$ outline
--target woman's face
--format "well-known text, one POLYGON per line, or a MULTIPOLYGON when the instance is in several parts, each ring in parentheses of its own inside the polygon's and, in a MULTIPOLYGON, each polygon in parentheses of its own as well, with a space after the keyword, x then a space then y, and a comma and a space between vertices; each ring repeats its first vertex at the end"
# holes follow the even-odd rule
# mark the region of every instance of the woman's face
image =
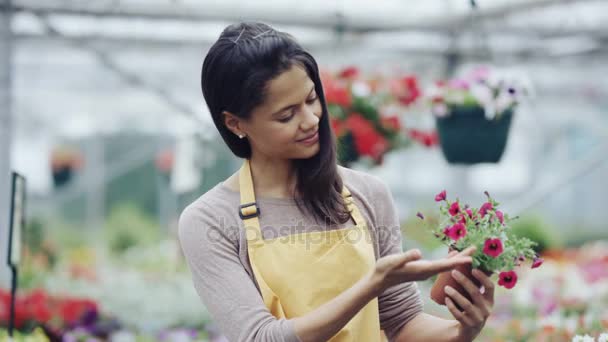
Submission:
POLYGON ((249 120, 239 120, 237 129, 246 135, 252 147, 253 154, 261 154, 270 158, 291 159, 304 159, 312 157, 319 151, 318 124, 322 114, 322 109, 320 101, 315 90, 314 84, 302 66, 295 64, 288 70, 269 82, 267 86, 267 95, 264 103, 254 109, 249 120))

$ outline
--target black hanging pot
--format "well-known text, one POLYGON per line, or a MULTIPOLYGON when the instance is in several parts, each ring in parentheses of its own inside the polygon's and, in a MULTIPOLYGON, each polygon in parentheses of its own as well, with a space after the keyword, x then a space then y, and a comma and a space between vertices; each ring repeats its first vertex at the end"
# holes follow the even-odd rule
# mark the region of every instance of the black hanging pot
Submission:
POLYGON ((73 171, 71 166, 64 165, 53 170, 52 173, 53 183, 55 188, 58 188, 63 186, 68 183, 71 179, 72 177, 73 171))
POLYGON ((509 109, 496 118, 491 120, 486 119, 483 107, 452 107, 450 114, 446 117, 436 119, 436 124, 442 151, 448 162, 452 164, 460 164, 495 163, 499 162, 505 149, 513 115, 513 111, 509 109))

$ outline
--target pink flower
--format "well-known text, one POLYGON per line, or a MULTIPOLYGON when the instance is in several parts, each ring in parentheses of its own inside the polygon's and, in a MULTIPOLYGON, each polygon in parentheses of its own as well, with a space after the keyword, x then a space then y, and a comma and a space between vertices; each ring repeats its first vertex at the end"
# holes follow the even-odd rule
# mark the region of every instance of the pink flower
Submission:
POLYGON ((444 233, 453 240, 456 241, 465 236, 466 236, 467 232, 465 225, 461 223, 455 223, 451 228, 447 229, 447 234, 445 230, 444 229, 444 233))
POLYGON ((479 211, 480 216, 483 217, 487 214, 487 211, 493 209, 492 203, 488 202, 485 202, 481 207, 479 211))
POLYGON ((466 225, 466 217, 465 215, 461 215, 461 217, 459 221, 458 222, 462 224, 466 225))
POLYGON ((458 222, 465 224, 466 224, 466 216, 467 216, 470 218, 468 219, 474 220, 474 218, 472 210, 467 208, 467 209, 463 210, 467 213, 466 214, 465 216, 465 213, 461 212, 461 220, 458 222))
POLYGON ((449 209, 449 212, 452 217, 453 216, 457 215, 460 211, 459 204, 458 202, 453 202, 449 209))
POLYGON ((540 267, 544 261, 542 258, 536 257, 533 261, 531 268, 533 269, 536 268, 540 267))
POLYGON ((503 251, 503 245, 501 240, 497 238, 493 238, 495 239, 487 239, 484 244, 484 246, 483 253, 494 258, 498 257, 503 251))
POLYGON ((500 211, 498 210, 495 212, 501 224, 504 224, 504 214, 500 211))
POLYGON ((465 210, 469 217, 469 218, 473 219, 473 213, 471 209, 467 209, 465 210))
POLYGON ((424 220, 424 217, 422 213, 420 212, 418 212, 416 216, 423 220, 424 220))
POLYGON ((506 272, 501 272, 499 275, 498 285, 502 286, 508 289, 512 288, 516 285, 518 278, 517 274, 513 271, 508 271, 506 272))
POLYGON ((446 200, 446 191, 444 190, 435 196, 435 200, 436 202, 440 202, 446 200))

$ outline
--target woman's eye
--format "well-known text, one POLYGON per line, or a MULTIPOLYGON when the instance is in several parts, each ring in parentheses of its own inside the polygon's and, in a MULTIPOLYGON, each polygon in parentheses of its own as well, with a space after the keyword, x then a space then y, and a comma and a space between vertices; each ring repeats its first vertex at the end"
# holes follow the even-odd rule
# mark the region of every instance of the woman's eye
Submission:
POLYGON ((314 103, 318 98, 316 95, 315 97, 307 100, 307 103, 310 104, 314 103))
POLYGON ((281 118, 277 121, 284 123, 288 122, 289 121, 293 118, 293 114, 290 114, 289 116, 282 118, 281 118))

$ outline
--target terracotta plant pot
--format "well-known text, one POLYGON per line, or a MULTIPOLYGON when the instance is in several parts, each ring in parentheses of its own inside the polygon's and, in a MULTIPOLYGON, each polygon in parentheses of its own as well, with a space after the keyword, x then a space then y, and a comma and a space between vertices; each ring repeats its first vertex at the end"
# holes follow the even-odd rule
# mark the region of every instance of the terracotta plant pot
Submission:
MULTIPOLYGON (((432 300, 441 305, 446 305, 445 302, 446 295, 444 289, 447 284, 463 295, 467 299, 472 302, 471 298, 469 294, 452 276, 450 271, 448 272, 444 272, 439 274, 435 282, 432 287, 430 296, 432 300)), ((455 268, 459 271, 473 282, 477 287, 481 287, 480 282, 472 274, 472 268, 471 263, 467 265, 461 265, 455 268)), ((483 271, 486 275, 490 276, 492 272, 483 271)))

